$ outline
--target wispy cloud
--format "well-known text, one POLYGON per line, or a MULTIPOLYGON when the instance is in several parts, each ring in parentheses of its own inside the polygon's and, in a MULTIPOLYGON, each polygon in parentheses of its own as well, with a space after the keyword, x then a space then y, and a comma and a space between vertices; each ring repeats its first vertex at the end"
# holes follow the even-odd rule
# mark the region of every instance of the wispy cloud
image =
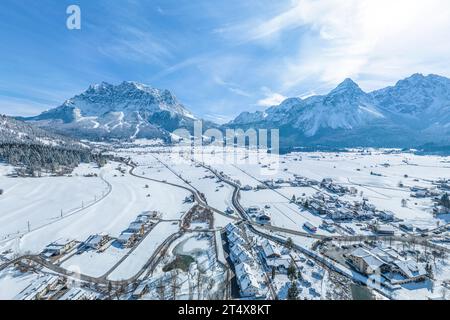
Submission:
POLYGON ((257 105, 263 107, 267 107, 274 106, 278 105, 286 99, 287 99, 287 97, 279 93, 274 92, 268 88, 264 87, 260 90, 264 93, 265 97, 257 101, 257 105))
POLYGON ((231 92, 237 95, 245 97, 251 97, 252 95, 239 87, 237 84, 230 82, 228 82, 224 80, 220 77, 216 75, 216 76, 213 77, 215 83, 221 86, 225 87, 231 92))
POLYGON ((0 14, 0 36, 7 45, 0 51, 0 93, 8 91, 10 95, 3 95, 2 103, 11 97, 9 105, 41 107, 57 104, 81 91, 91 83, 103 81, 118 82, 125 80, 135 80, 171 90, 199 116, 205 113, 235 116, 243 110, 251 111, 278 104, 286 97, 326 93, 345 78, 351 77, 367 91, 388 85, 415 72, 432 73, 450 76, 450 2, 446 0, 268 0, 229 0, 222 2, 206 0, 149 1, 130 0, 125 7, 120 1, 96 0, 79 0, 83 13, 82 32, 70 32, 64 28, 64 4, 55 5, 53 0, 43 0, 36 4, 25 5, 13 0, 4 0, 0 14), (45 9, 45 17, 40 14, 45 9), (16 101, 23 98, 29 101, 16 101))
POLYGON ((441 0, 398 0, 394 1, 384 0, 296 0, 286 9, 267 19, 244 21, 239 25, 219 30, 221 34, 233 35, 238 42, 259 44, 274 48, 286 42, 285 36, 289 34, 291 41, 288 45, 295 48, 294 53, 283 56, 282 64, 278 70, 278 80, 283 90, 289 90, 311 80, 326 88, 332 87, 347 77, 359 79, 368 90, 416 72, 450 74, 450 69, 444 65, 450 63, 450 44, 448 40, 450 35, 450 2, 441 0))
POLYGON ((116 38, 110 43, 108 43, 99 47, 99 51, 103 54, 111 58, 121 60, 133 60, 138 62, 147 64, 152 63, 156 63, 161 65, 165 64, 167 60, 173 57, 172 52, 168 49, 169 45, 164 41, 154 36, 151 32, 133 27, 125 27, 120 29, 120 31, 116 38))

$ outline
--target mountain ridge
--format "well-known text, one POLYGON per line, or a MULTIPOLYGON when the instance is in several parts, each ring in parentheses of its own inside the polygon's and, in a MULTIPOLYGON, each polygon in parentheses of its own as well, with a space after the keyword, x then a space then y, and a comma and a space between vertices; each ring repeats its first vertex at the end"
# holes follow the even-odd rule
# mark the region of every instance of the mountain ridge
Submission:
POLYGON ((60 106, 46 111, 37 116, 18 119, 35 123, 36 125, 62 134, 95 140, 112 139, 157 138, 168 139, 172 130, 181 127, 191 129, 196 118, 190 111, 186 109, 170 91, 158 89, 133 81, 125 81, 117 85, 110 84, 106 82, 90 85, 87 90, 67 100, 60 106))
POLYGON ((241 113, 232 121, 224 126, 228 128, 280 128, 281 144, 292 146, 296 144, 304 146, 319 145, 328 145, 332 147, 351 146, 374 146, 411 147, 428 143, 437 143, 450 144, 450 79, 433 74, 425 76, 421 74, 415 74, 405 79, 400 80, 393 86, 388 87, 370 92, 365 92, 351 79, 346 79, 326 95, 311 96, 305 99, 297 98, 289 98, 277 106, 273 106, 263 111, 241 113))

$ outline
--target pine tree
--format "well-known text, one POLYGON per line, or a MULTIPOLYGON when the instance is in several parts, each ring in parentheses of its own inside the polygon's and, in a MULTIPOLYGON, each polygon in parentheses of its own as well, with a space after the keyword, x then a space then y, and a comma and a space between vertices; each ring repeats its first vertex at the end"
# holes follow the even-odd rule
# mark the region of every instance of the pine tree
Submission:
POLYGON ((446 208, 450 209, 450 199, 448 193, 446 193, 442 195, 440 202, 440 204, 446 208))
POLYGON ((288 292, 287 299, 290 300, 298 300, 299 292, 297 285, 295 281, 294 281, 292 282, 291 283, 289 290, 288 288, 288 292))
POLYGON ((287 270, 287 274, 288 278, 292 281, 296 280, 297 276, 297 269, 295 265, 294 261, 291 261, 291 262, 287 270))
POLYGON ((293 242, 292 238, 289 237, 286 242, 285 245, 286 248, 290 250, 292 249, 294 245, 293 242))

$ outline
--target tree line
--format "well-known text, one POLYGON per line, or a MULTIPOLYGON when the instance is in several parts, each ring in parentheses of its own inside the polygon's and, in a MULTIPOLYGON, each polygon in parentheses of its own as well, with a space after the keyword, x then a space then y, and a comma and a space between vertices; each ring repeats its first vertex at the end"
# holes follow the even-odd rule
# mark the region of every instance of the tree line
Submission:
POLYGON ((100 166, 106 164, 108 157, 100 153, 93 153, 91 149, 73 146, 57 146, 33 143, 11 142, 0 142, 0 160, 12 165, 18 167, 17 172, 21 175, 29 175, 36 176, 43 172, 60 173, 69 173, 81 163, 95 162, 100 166))

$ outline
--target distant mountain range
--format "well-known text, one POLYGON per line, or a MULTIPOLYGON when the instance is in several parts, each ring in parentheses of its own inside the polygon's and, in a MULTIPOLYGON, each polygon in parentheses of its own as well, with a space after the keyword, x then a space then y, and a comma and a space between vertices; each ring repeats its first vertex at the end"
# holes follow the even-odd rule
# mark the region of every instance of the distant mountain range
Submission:
MULTIPOLYGON (((118 85, 104 83, 92 85, 84 92, 66 101, 60 106, 45 112, 35 117, 21 118, 21 120, 29 121, 40 127, 56 132, 76 137, 96 140, 111 139, 160 138, 166 140, 170 138, 170 133, 178 128, 186 128, 192 130, 193 124, 196 119, 177 99, 170 91, 157 89, 135 82, 124 82, 118 85)), ((207 128, 209 124, 205 122, 207 128)))
POLYGON ((4 115, 0 115, 0 144, 40 144, 54 147, 77 148, 88 148, 86 145, 74 139, 47 131, 25 122, 4 115))
POLYGON ((439 145, 450 145, 450 79, 435 75, 424 76, 420 74, 415 74, 410 77, 400 81, 396 85, 368 93, 364 92, 355 82, 350 79, 345 80, 327 95, 312 96, 306 99, 294 98, 289 98, 277 106, 270 107, 265 112, 242 113, 225 127, 233 128, 280 128, 281 145, 286 147, 317 147, 334 148, 364 146, 383 147, 417 147, 428 144, 439 145))
MULTIPOLYGON (((273 106, 264 111, 244 112, 232 121, 222 126, 209 122, 203 121, 203 129, 212 128, 270 129, 275 128, 280 130, 280 143, 282 147, 318 147, 327 148, 364 147, 401 147, 410 148, 424 146, 450 146, 450 79, 435 75, 414 74, 393 86, 371 92, 364 92, 352 79, 347 79, 326 95, 318 95, 303 99, 295 97, 287 99, 277 106, 273 106)), ((160 138, 169 140, 171 132, 178 128, 192 129, 197 118, 181 104, 170 91, 157 89, 135 82, 124 82, 118 85, 103 83, 90 86, 86 91, 68 100, 58 107, 42 113, 38 116, 20 119, 44 129, 78 138, 84 138, 96 140, 109 139, 160 138)))

